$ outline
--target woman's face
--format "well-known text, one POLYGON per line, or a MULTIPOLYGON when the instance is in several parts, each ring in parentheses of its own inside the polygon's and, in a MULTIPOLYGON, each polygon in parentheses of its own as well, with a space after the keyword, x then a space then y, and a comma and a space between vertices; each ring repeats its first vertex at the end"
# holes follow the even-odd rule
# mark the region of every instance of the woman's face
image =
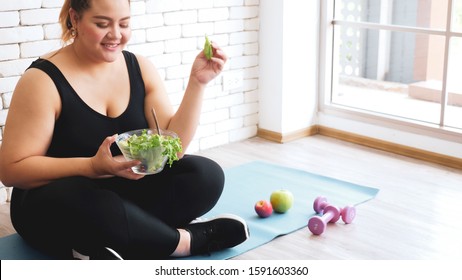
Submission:
MULTIPOLYGON (((110 62, 115 61, 120 53, 124 48, 131 36, 131 30, 129 25, 130 21, 130 6, 128 0, 92 0, 89 9, 83 12, 82 16, 76 20, 77 30, 78 34, 74 42, 83 47, 85 54, 98 61, 103 61, 110 62)), ((75 16, 72 10, 71 19, 75 16)))

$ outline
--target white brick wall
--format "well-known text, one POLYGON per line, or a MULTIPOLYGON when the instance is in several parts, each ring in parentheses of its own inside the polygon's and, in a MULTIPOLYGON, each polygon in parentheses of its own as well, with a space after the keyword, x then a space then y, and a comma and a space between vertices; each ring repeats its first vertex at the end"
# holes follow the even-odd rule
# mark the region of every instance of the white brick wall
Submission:
MULTIPOLYGON (((132 22, 132 38, 127 48, 132 51, 148 57, 156 66, 164 80, 170 99, 176 108, 179 104, 186 86, 191 65, 198 51, 202 48, 205 34, 222 46, 228 55, 229 59, 224 71, 241 71, 244 76, 243 87, 223 92, 221 76, 209 85, 206 91, 200 125, 188 152, 192 152, 256 136, 258 120, 259 22, 259 0, 131 0, 132 22)), ((0 142, 13 90, 20 76, 29 64, 40 55, 60 47, 60 27, 57 20, 63 0, 19 0, 11 1, 1 0, 0 5, 0 142)))

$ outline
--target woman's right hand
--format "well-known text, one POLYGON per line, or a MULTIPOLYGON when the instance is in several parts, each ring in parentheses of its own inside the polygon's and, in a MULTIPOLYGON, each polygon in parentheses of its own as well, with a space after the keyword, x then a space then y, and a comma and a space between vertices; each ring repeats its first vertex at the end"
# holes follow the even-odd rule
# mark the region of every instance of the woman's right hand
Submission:
POLYGON ((106 138, 100 146, 95 156, 90 158, 91 166, 95 178, 103 178, 107 177, 116 176, 134 180, 137 180, 144 177, 144 175, 134 173, 131 168, 141 163, 137 160, 127 161, 121 161, 113 157, 110 149, 111 145, 115 142, 117 135, 113 135, 106 138))

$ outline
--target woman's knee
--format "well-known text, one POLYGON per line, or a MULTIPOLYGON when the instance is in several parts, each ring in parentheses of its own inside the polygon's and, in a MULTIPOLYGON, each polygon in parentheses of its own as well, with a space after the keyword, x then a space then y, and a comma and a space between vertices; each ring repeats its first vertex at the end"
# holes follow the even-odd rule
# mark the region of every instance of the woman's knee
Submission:
POLYGON ((208 191, 215 191, 219 196, 223 190, 224 185, 225 181, 225 176, 223 170, 219 164, 212 160, 204 157, 198 156, 187 156, 183 158, 184 164, 189 170, 189 172, 194 179, 193 184, 198 188, 202 188, 208 191))

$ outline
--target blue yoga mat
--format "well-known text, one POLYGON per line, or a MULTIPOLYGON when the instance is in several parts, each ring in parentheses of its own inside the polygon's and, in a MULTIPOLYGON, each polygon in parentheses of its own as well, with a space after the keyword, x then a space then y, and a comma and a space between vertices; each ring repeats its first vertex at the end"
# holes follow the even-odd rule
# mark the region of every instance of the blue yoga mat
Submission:
MULTIPOLYGON (((312 206, 315 198, 319 196, 325 196, 332 205, 357 205, 373 198, 378 193, 378 189, 354 184, 314 174, 304 171, 258 161, 250 163, 231 168, 225 170, 226 181, 224 193, 217 204, 205 217, 211 217, 225 213, 230 213, 238 215, 245 219, 250 229, 250 238, 244 243, 233 248, 213 253, 209 256, 196 256, 185 259, 206 259, 213 260, 228 259, 269 242, 278 236, 287 234, 307 226, 308 219, 315 214, 312 206), (263 199, 269 200, 272 190, 285 189, 292 191, 295 199, 293 207, 284 214, 276 214, 264 219, 258 217, 254 210, 254 206, 257 201, 263 199)), ((19 235, 15 234, 0 239, 0 259, 50 259, 27 245, 19 235)))
POLYGON ((313 208, 313 202, 317 196, 325 196, 332 205, 357 205, 373 198, 378 193, 378 189, 350 183, 314 174, 304 171, 258 161, 249 163, 225 170, 226 180, 224 193, 217 204, 205 217, 212 217, 224 213, 230 213, 238 215, 247 221, 250 231, 250 238, 245 242, 233 248, 213 253, 209 256, 195 256, 187 259, 204 259, 217 260, 231 258, 269 242, 279 236, 287 234, 307 226, 308 219, 316 214, 313 208), (271 193, 279 189, 286 189, 291 191, 295 197, 293 206, 289 211, 283 214, 275 214, 266 218, 259 218, 254 210, 254 206, 257 201, 263 199, 269 200, 271 193))

